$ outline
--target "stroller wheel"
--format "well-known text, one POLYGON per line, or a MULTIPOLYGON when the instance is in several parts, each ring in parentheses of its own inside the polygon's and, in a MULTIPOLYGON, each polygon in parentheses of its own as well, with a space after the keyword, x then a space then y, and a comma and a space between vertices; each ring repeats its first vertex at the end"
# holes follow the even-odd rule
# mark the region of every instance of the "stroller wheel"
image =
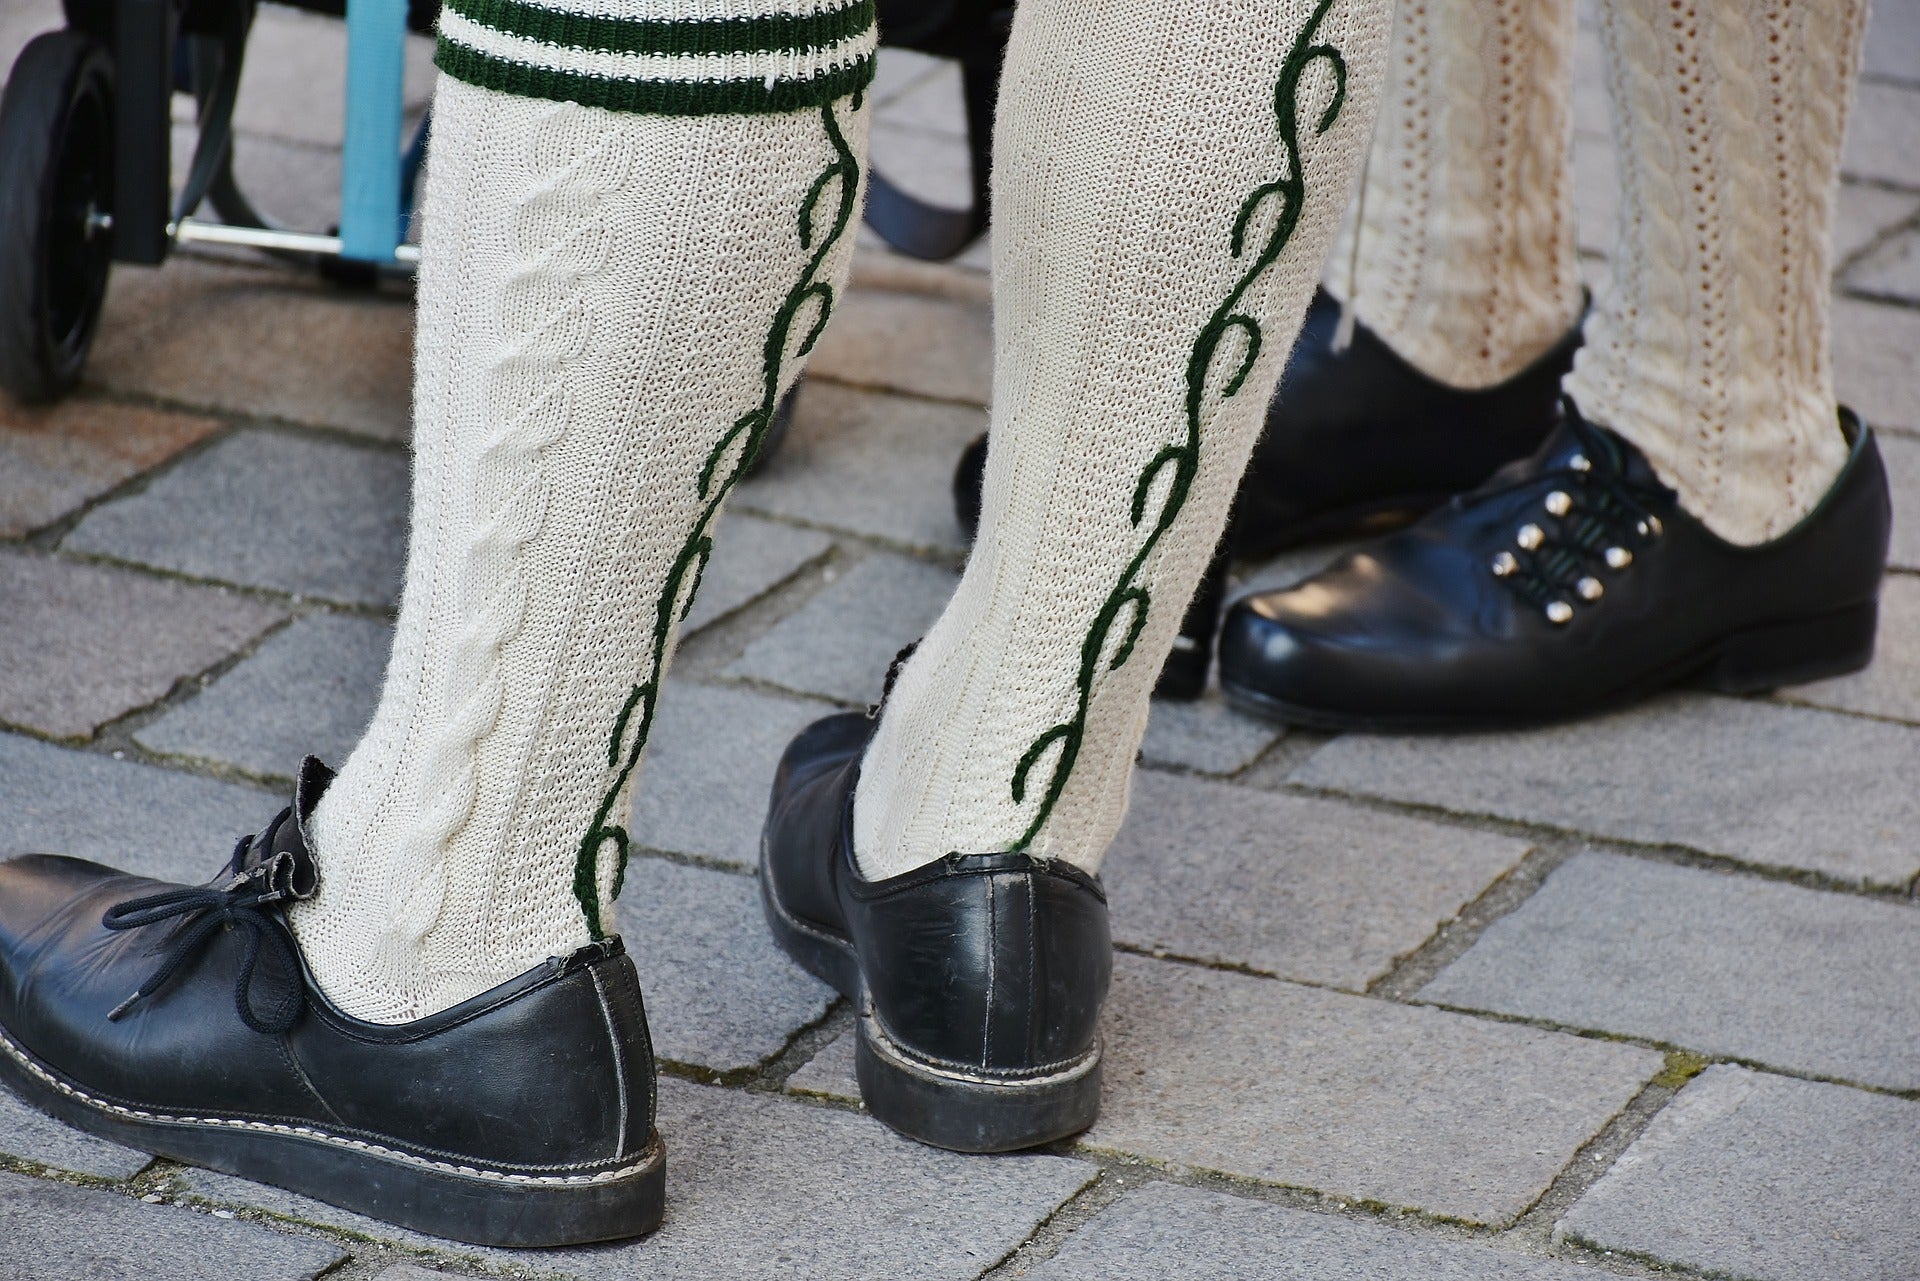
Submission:
POLYGON ((0 215, 0 386, 24 403, 45 402, 61 396, 77 383, 101 313, 112 254, 113 87, 111 59, 96 41, 74 30, 42 34, 29 42, 15 62, 0 105, 0 215))

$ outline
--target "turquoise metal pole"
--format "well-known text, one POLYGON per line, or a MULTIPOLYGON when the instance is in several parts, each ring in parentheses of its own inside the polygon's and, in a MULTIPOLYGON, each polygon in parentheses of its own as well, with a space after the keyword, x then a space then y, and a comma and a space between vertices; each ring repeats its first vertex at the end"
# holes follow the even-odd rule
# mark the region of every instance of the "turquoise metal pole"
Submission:
POLYGON ((407 0, 349 0, 347 16, 348 48, 340 230, 343 258, 388 264, 405 233, 401 203, 401 138, 404 88, 403 79, 407 0))

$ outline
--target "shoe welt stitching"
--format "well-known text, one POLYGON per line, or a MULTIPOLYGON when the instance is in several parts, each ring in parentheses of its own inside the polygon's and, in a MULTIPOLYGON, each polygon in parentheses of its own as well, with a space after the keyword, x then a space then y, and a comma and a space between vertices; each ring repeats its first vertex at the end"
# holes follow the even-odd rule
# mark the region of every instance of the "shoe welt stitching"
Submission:
POLYGON ((233 1118, 180 1116, 125 1107, 94 1096, 54 1076, 0 1031, 0 1045, 14 1061, 55 1089, 98 1110, 139 1121, 241 1129, 265 1133, 289 1134, 402 1162, 458 1175, 500 1182, 536 1185, 588 1185, 615 1181, 638 1173, 651 1162, 651 1144, 648 1158, 618 1169, 587 1175, 553 1176, 524 1175, 435 1161, 373 1143, 334 1135, 310 1127, 233 1118))

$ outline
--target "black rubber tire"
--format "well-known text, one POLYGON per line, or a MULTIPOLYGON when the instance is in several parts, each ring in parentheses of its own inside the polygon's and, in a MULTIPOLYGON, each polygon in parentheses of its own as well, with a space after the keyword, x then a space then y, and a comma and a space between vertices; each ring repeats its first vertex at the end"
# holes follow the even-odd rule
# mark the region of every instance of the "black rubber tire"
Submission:
POLYGON ((70 29, 34 37, 17 58, 0 101, 0 258, 0 386, 22 403, 45 403, 66 394, 78 381, 98 324, 111 263, 111 231, 92 226, 88 214, 112 209, 113 133, 113 71, 110 56, 96 40, 70 29))

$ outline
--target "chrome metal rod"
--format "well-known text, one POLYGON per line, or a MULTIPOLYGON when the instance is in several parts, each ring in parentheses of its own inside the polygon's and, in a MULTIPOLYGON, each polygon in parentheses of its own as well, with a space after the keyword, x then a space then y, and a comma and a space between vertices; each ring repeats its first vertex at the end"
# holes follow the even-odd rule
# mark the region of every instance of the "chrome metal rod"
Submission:
MULTIPOLYGON (((203 243, 233 245, 273 250, 310 253, 335 257, 341 255, 342 243, 338 236, 284 230, 237 227, 186 218, 172 225, 168 230, 176 243, 203 243)), ((398 264, 417 265, 420 257, 419 246, 402 243, 395 248, 394 259, 398 264)))

